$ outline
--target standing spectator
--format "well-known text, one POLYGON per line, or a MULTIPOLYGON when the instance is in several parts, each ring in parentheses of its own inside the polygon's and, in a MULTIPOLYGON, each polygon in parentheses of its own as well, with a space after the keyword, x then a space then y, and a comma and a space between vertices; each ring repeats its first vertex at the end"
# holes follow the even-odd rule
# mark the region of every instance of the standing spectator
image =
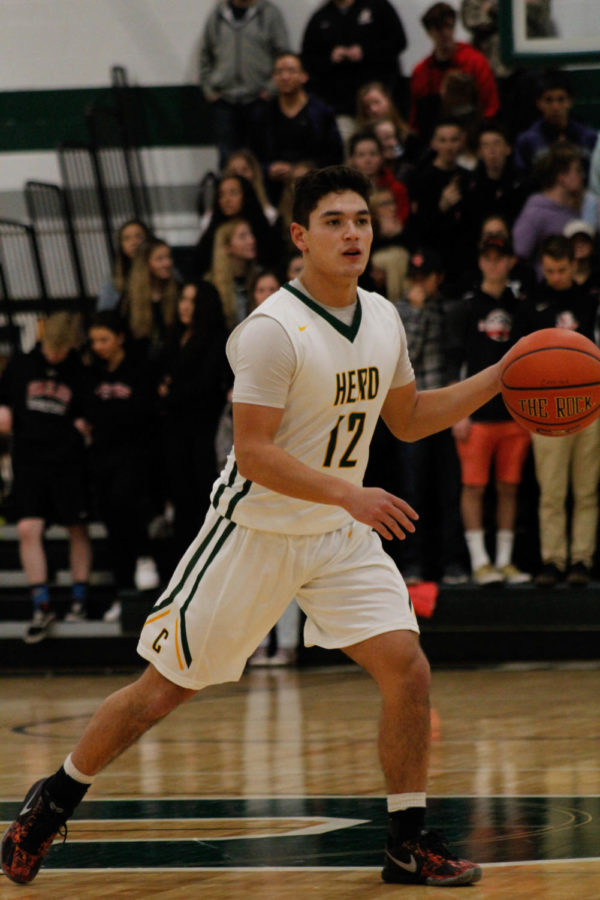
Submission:
MULTIPOLYGON (((482 128, 478 140, 478 163, 469 180, 465 201, 473 246, 478 239, 483 221, 492 216, 501 217, 512 224, 520 213, 529 193, 528 186, 523 175, 516 170, 507 137, 501 126, 490 124, 482 128)), ((472 263, 476 263, 475 252, 472 263)))
POLYGON ((208 508, 212 485, 217 476, 215 441, 217 423, 225 402, 226 362, 225 354, 226 330, 219 295, 213 286, 204 281, 197 284, 188 284, 183 287, 178 301, 176 319, 170 331, 161 363, 161 379, 157 390, 161 399, 162 419, 169 496, 174 508, 175 553, 178 560, 195 535, 208 508))
POLYGON ((580 154, 578 148, 568 144, 558 143, 537 161, 536 174, 542 188, 541 192, 532 194, 527 200, 513 227, 513 238, 515 251, 520 258, 534 264, 539 277, 541 273, 540 248, 545 238, 554 235, 561 235, 565 226, 571 221, 580 218, 579 207, 583 193, 583 173, 580 154))
POLYGON ((251 150, 243 148, 232 153, 228 159, 222 172, 222 176, 235 175, 245 178, 252 186, 269 225, 274 225, 278 216, 277 210, 271 205, 267 196, 263 175, 260 164, 256 156, 251 150))
MULTIPOLYGON (((461 511, 470 558, 473 582, 481 586, 502 582, 515 585, 530 581, 532 576, 519 570, 512 561, 517 511, 517 495, 525 460, 530 444, 529 434, 510 417, 501 397, 497 396, 465 419, 455 424, 452 429, 461 463, 462 478, 461 511), (494 462, 496 506, 495 562, 492 564, 485 545, 484 522, 484 495, 494 462)), ((515 261, 509 241, 502 237, 488 237, 482 243, 479 252, 479 264, 482 275, 481 286, 452 308, 448 318, 448 340, 453 380, 458 380, 463 366, 467 377, 498 361, 516 340, 515 315, 520 304, 509 286, 510 272, 515 261)))
MULTIPOLYGON (((532 435, 536 476, 539 487, 539 521, 542 567, 535 580, 539 586, 552 587, 565 577, 571 586, 583 586, 588 583, 596 544, 598 512, 598 486, 600 475, 600 420, 596 420, 582 431, 559 438, 536 434, 532 435), (572 499, 571 526, 567 529, 567 499, 570 492, 572 499)), ((575 265, 572 245, 565 236, 549 237, 542 246, 541 263, 544 280, 533 298, 522 306, 522 330, 526 333, 547 327, 561 327, 580 332, 593 341, 598 304, 597 296, 574 282, 575 265)))
POLYGON ((566 142, 578 148, 585 173, 589 170, 591 156, 596 144, 598 136, 597 130, 572 119, 573 95, 571 83, 567 73, 559 70, 547 70, 539 79, 536 102, 541 118, 534 122, 531 127, 517 136, 515 144, 515 160, 518 168, 528 175, 532 175, 539 158, 558 142, 566 142))
POLYGON ((477 90, 481 115, 487 119, 493 118, 499 111, 498 91, 492 69, 484 56, 468 44, 457 42, 454 35, 456 12, 448 3, 438 2, 429 8, 421 18, 421 22, 433 44, 433 53, 416 65, 411 78, 411 101, 410 124, 414 131, 425 141, 429 140, 435 122, 439 117, 442 106, 442 85, 448 71, 459 70, 472 77, 477 90))
MULTIPOLYGON (((147 363, 126 350, 124 322, 113 312, 108 311, 95 314, 88 329, 91 347, 96 360, 89 373, 85 413, 91 429, 90 464, 94 497, 97 513, 107 527, 111 565, 117 593, 115 601, 105 615, 105 621, 118 621, 121 611, 121 595, 138 587, 148 588, 158 586, 158 573, 150 555, 147 527, 152 512, 147 502, 150 480, 150 466, 153 459, 152 443, 156 438, 156 419, 155 382, 147 363)), ((155 468, 151 477, 157 477, 155 468)))
POLYGON ((289 181, 293 164, 309 157, 318 168, 342 162, 344 153, 342 142, 333 110, 317 97, 308 94, 305 89, 307 77, 300 56, 288 52, 279 56, 274 63, 273 80, 278 94, 262 108, 253 141, 257 154, 266 171, 271 197, 276 204, 280 200, 282 186, 289 181))
POLYGON ((43 545, 43 536, 47 524, 60 524, 68 529, 72 580, 72 605, 68 620, 75 621, 85 618, 87 593, 91 561, 91 548, 85 523, 88 513, 88 503, 85 472, 83 404, 84 370, 75 348, 73 321, 66 313, 56 313, 44 321, 42 342, 27 354, 16 354, 10 360, 0 380, 0 431, 12 433, 12 448, 15 498, 20 559, 28 582, 33 608, 33 618, 24 635, 25 643, 36 643, 44 639, 56 617, 51 605, 46 557, 43 545))
POLYGON ((227 330, 230 331, 248 315, 250 300, 249 286, 257 271, 256 261, 257 253, 256 241, 249 223, 242 219, 234 219, 219 226, 215 236, 212 265, 208 279, 217 289, 220 297, 227 330))
POLYGON ((274 61, 277 55, 289 47, 287 29, 281 13, 276 5, 268 0, 218 0, 205 25, 200 53, 200 81, 205 97, 213 106, 215 135, 222 166, 233 151, 249 145, 260 106, 269 96, 269 83, 274 61))
POLYGON ((454 120, 442 120, 435 125, 430 144, 434 156, 432 161, 417 168, 411 179, 410 189, 413 213, 411 223, 417 242, 434 248, 440 253, 447 283, 446 289, 452 291, 452 287, 468 262, 470 225, 465 216, 465 198, 471 173, 459 165, 457 161, 461 146, 462 129, 454 120))
MULTIPOLYGON (((431 562, 427 555, 427 547, 431 545, 434 522, 438 529, 436 536, 436 561, 440 569, 431 573, 445 584, 461 584, 469 579, 464 563, 464 543, 459 511, 460 480, 457 455, 450 428, 412 443, 397 442, 396 458, 401 480, 401 493, 420 514, 420 528, 408 537, 402 546, 404 579, 409 584, 424 580, 431 562)), ((447 341, 446 311, 440 289, 444 276, 441 258, 433 250, 418 250, 411 256, 407 274, 408 290, 404 299, 396 304, 406 331, 408 349, 418 386, 422 389, 445 387, 449 382, 450 374, 447 341)))
POLYGON ((344 118, 340 129, 345 139, 353 129, 357 92, 363 84, 373 81, 381 82, 395 95, 399 84, 400 71, 398 56, 406 47, 406 38, 402 24, 392 5, 386 0, 329 0, 312 15, 308 22, 302 41, 302 57, 309 76, 311 89, 335 110, 336 115, 344 118))
POLYGON ((127 289, 128 280, 134 258, 140 245, 152 236, 150 231, 144 223, 138 220, 129 220, 122 225, 117 232, 115 264, 112 279, 104 284, 100 289, 97 302, 97 311, 117 309, 127 289))
POLYGON ((588 222, 581 220, 573 220, 566 225, 563 231, 563 235, 570 240, 573 250, 575 268, 573 275, 574 280, 577 285, 583 286, 591 292, 600 293, 600 258, 596 242, 596 232, 588 222))
POLYGON ((140 245, 134 258, 126 291, 119 310, 126 318, 131 336, 138 350, 152 360, 156 360, 162 346, 167 330, 174 321, 178 284, 174 269, 171 249, 165 241, 152 237, 140 245))
POLYGON ((377 137, 371 132, 358 132, 351 137, 348 146, 348 163, 370 179, 374 187, 378 189, 388 189, 394 196, 398 218, 405 223, 410 213, 410 202, 407 190, 404 184, 396 179, 390 170, 384 166, 383 150, 377 137))
POLYGON ((250 181, 239 175, 228 175, 221 178, 218 184, 213 207, 202 220, 202 234, 193 254, 193 270, 197 281, 203 278, 211 266, 216 231, 222 224, 237 218, 242 218, 249 222, 257 242, 258 256, 262 264, 267 265, 278 257, 281 242, 276 229, 271 227, 254 189, 250 181))

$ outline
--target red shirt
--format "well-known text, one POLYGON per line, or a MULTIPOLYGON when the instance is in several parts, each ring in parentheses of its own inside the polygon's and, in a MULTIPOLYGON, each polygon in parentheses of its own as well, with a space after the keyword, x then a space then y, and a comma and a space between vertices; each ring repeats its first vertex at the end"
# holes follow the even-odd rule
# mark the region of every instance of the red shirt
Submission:
POLYGON ((457 42, 454 53, 450 60, 442 66, 437 64, 432 54, 416 65, 411 77, 411 99, 410 126, 417 131, 419 126, 418 117, 418 103, 426 97, 440 93, 442 81, 449 70, 458 69, 471 75, 477 87, 483 116, 490 119, 499 112, 499 101, 497 87, 493 72, 486 58, 469 44, 457 42))
POLYGON ((384 169, 375 179, 377 188, 387 188, 393 193, 396 205, 398 216, 404 225, 410 213, 410 201, 407 189, 404 184, 396 179, 392 172, 387 169, 384 169))

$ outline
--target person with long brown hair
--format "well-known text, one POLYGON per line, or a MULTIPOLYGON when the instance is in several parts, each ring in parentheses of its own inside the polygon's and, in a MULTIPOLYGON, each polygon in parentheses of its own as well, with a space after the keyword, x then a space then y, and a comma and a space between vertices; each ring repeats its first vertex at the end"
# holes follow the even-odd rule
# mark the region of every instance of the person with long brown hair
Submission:
POLYGON ((152 236, 151 231, 145 223, 137 219, 131 219, 121 225, 116 235, 116 241, 115 260, 111 279, 100 288, 96 307, 97 311, 103 311, 116 309, 127 288, 128 279, 136 253, 141 244, 152 236))
POLYGON ((256 271, 256 259, 257 253, 256 240, 249 223, 243 219, 238 218, 220 225, 215 235, 212 264, 208 279, 217 289, 220 296, 227 328, 231 330, 247 316, 249 310, 250 284, 256 271))
POLYGON ((133 262, 126 293, 121 304, 121 311, 126 319, 133 341, 143 341, 151 345, 160 345, 164 339, 166 331, 174 322, 179 287, 173 264, 171 249, 165 241, 152 237, 140 245, 133 262))

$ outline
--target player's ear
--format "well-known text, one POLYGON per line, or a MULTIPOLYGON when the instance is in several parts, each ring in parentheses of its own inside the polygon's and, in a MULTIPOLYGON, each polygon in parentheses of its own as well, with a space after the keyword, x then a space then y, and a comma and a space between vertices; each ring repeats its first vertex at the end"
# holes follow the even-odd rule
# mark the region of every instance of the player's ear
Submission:
POLYGON ((306 230, 305 227, 293 221, 290 226, 290 233, 293 243, 302 253, 307 248, 305 234, 306 230))

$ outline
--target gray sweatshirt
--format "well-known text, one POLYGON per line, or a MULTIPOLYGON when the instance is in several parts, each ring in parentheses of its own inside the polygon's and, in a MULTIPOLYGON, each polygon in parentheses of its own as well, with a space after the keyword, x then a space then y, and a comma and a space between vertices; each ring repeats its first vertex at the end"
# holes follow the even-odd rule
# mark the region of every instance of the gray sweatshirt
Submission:
POLYGON ((276 56, 290 48, 286 25, 279 9, 269 0, 257 0, 240 19, 236 19, 227 0, 221 0, 208 18, 205 26, 200 53, 200 83, 207 99, 212 100, 218 95, 230 103, 248 103, 258 98, 261 91, 268 88, 276 56))

